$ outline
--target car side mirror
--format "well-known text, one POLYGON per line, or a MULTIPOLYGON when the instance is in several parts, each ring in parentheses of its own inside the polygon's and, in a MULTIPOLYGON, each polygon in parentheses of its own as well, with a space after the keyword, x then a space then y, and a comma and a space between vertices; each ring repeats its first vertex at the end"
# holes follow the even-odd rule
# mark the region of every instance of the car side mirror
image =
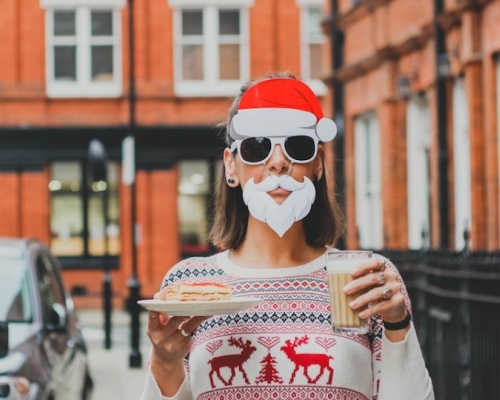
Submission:
POLYGON ((54 303, 51 308, 49 317, 49 321, 47 323, 47 330, 54 332, 63 332, 66 328, 67 318, 67 314, 66 310, 63 305, 58 303, 54 303))
POLYGON ((6 322, 0 321, 0 358, 2 358, 6 356, 8 352, 9 348, 8 333, 8 323, 6 322))

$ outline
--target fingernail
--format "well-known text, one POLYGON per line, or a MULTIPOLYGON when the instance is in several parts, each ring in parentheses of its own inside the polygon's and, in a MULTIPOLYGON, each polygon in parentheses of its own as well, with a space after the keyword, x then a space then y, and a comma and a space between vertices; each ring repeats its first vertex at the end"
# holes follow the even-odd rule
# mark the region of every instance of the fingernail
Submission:
POLYGON ((358 304, 357 301, 351 301, 349 304, 350 307, 352 308, 356 308, 358 304))
POLYGON ((349 293, 351 289, 351 285, 349 284, 348 284, 344 286, 342 290, 343 290, 343 292, 347 294, 348 293, 349 293))

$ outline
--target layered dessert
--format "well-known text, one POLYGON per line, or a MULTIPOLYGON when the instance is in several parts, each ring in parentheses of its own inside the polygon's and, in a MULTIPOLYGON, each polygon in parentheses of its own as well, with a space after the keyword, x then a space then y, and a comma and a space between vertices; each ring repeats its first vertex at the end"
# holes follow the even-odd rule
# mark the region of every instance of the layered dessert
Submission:
POLYGON ((232 288, 228 285, 215 282, 178 282, 167 287, 165 294, 165 301, 209 301, 230 300, 232 296, 232 288))

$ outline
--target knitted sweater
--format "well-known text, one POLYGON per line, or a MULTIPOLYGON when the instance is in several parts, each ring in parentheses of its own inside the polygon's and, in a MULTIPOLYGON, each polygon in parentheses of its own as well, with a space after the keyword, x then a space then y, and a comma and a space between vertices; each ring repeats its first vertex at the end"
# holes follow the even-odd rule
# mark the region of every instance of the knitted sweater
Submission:
MULTIPOLYGON (((326 283, 325 255, 301 266, 276 269, 259 269, 243 268, 231 263, 228 251, 206 258, 193 258, 182 261, 172 268, 166 276, 163 287, 179 280, 201 281, 214 280, 233 286, 233 297, 258 297, 264 300, 253 308, 230 315, 215 316, 203 322, 195 333, 186 363, 186 377, 177 394, 171 398, 163 397, 152 375, 148 372, 142 396, 142 400, 275 399, 425 400, 434 398, 431 381, 426 370, 415 331, 412 326, 404 342, 392 343, 385 337, 381 318, 372 318, 368 335, 334 334, 331 325, 328 289, 326 283)), ((409 309, 411 305, 404 285, 402 289, 409 309)), ((396 269, 389 261, 389 268, 396 269)))

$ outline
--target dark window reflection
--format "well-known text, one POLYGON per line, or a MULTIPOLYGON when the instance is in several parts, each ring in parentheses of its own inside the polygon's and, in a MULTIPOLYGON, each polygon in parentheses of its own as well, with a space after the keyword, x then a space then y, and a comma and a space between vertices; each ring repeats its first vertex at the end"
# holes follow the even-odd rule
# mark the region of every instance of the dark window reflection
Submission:
POLYGON ((91 32, 92 36, 112 36, 113 32, 112 15, 112 11, 91 11, 91 32))
POLYGON ((75 11, 54 11, 54 36, 74 36, 76 33, 76 26, 75 11))
POLYGON ((76 80, 76 46, 54 46, 54 74, 56 80, 67 80, 72 81, 76 80))

